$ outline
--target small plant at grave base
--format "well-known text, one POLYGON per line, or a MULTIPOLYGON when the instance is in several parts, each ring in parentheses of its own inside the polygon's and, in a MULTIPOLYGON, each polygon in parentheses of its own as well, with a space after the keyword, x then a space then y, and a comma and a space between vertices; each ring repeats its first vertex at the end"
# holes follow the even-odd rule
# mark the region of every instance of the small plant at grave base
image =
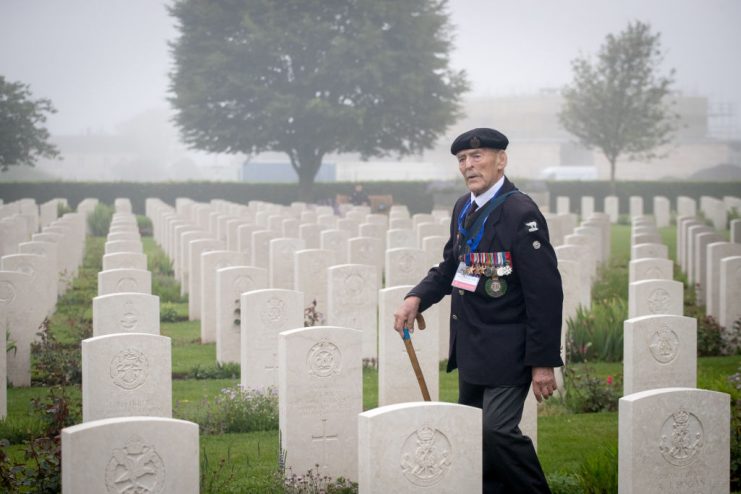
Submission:
POLYGON ((173 261, 169 259, 163 251, 159 249, 156 249, 147 256, 147 262, 148 270, 154 274, 162 275, 168 277, 172 277, 174 274, 173 265, 173 261))
POLYGON ((311 469, 303 475, 297 475, 293 473, 289 467, 287 475, 279 471, 278 473, 282 478, 283 493, 291 494, 353 494, 358 492, 358 484, 350 481, 341 477, 334 479, 329 476, 319 474, 319 465, 317 464, 314 469, 311 469))
MULTIPOLYGON (((173 378, 178 379, 194 379, 198 380, 219 379, 236 379, 240 377, 240 365, 237 363, 225 362, 227 363, 221 363, 217 362, 215 366, 202 366, 198 364, 193 367, 186 373, 177 375, 173 373, 173 378)), ((195 341, 200 344, 200 339, 195 341)))
POLYGON ((24 462, 15 463, 11 462, 5 450, 10 445, 6 439, 0 440, 0 485, 4 492, 15 493, 33 492, 38 493, 58 493, 61 489, 61 447, 60 436, 62 428, 80 422, 79 402, 72 403, 62 387, 50 389, 49 395, 44 399, 39 398, 32 400, 32 413, 39 415, 45 424, 44 436, 35 438, 25 442, 24 462))
MULTIPOLYGON (((81 384, 81 355, 80 344, 83 334, 78 333, 79 338, 73 343, 62 343, 57 340, 53 333, 49 331, 49 322, 48 318, 42 322, 39 333, 40 341, 31 344, 31 353, 34 359, 32 383, 48 386, 55 385, 81 384)), ((86 333, 88 331, 74 324, 71 329, 86 333)))
POLYGON ((204 400, 193 416, 183 416, 186 414, 177 414, 181 418, 199 423, 204 434, 222 434, 274 430, 278 429, 278 400, 277 391, 273 388, 268 388, 264 391, 243 389, 238 385, 222 389, 220 394, 212 401, 204 400))
POLYGON ((564 384, 568 391, 563 399, 566 406, 575 413, 588 413, 612 411, 616 411, 618 407, 618 400, 622 395, 623 389, 622 376, 608 376, 606 380, 593 375, 594 369, 586 362, 579 366, 577 371, 575 366, 568 365, 563 367, 564 384))
POLYGON ((187 296, 181 296, 180 291, 180 285, 173 277, 157 273, 152 273, 152 294, 159 296, 162 303, 186 303, 188 300, 187 296))
POLYGON ((61 201, 57 203, 57 218, 62 218, 65 214, 74 212, 73 209, 63 202, 62 203, 61 201))
POLYGON ((171 323, 187 321, 188 319, 187 315, 179 313, 174 304, 167 302, 169 303, 162 303, 160 307, 160 322, 171 323))
POLYGON ((142 237, 148 236, 151 237, 153 233, 153 225, 151 219, 144 215, 137 215, 136 218, 139 232, 142 237))
POLYGON ((221 494, 229 491, 231 487, 237 479, 235 471, 236 466, 231 460, 231 448, 228 448, 226 458, 220 458, 216 465, 211 465, 208 455, 205 451, 202 451, 200 465, 200 488, 199 492, 202 494, 221 494))
POLYGON ((316 309, 317 301, 313 300, 311 305, 304 309, 304 327, 311 327, 323 324, 324 322, 324 315, 316 309))
POLYGON ((17 351, 17 345, 16 341, 11 338, 11 334, 9 329, 6 328, 6 353, 10 353, 11 351, 15 355, 17 351))

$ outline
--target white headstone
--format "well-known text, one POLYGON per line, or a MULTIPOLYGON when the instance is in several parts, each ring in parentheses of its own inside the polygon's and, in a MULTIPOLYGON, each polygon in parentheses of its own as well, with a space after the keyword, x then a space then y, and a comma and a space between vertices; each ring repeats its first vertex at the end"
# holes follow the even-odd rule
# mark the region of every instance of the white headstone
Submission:
POLYGON ((656 279, 673 280, 673 263, 671 260, 658 258, 643 258, 629 261, 629 283, 652 279, 656 279))
POLYGON ((98 272, 98 296, 105 295, 114 293, 129 292, 151 294, 151 274, 149 271, 134 269, 114 269, 98 272))
POLYGON ((208 252, 201 253, 201 308, 200 312, 201 320, 201 343, 216 342, 217 325, 219 300, 218 302, 217 270, 234 266, 245 266, 248 262, 245 254, 237 251, 216 250, 208 252))
POLYGON ((151 294, 119 292, 95 297, 92 302, 93 322, 93 336, 100 336, 118 333, 144 333, 156 335, 160 335, 160 314, 159 297, 151 294))
POLYGON ((683 283, 669 280, 646 280, 634 282, 629 284, 629 317, 630 319, 642 316, 655 315, 672 315, 683 316, 683 283))
POLYGON ((729 493, 730 449, 729 432, 730 412, 730 396, 724 393, 690 388, 662 388, 632 394, 621 398, 619 402, 618 475, 618 492, 622 494, 648 492, 685 493, 729 493))
POLYGON ((708 246, 713 243, 724 242, 723 236, 715 232, 707 232, 696 235, 693 249, 694 259, 692 265, 694 275, 692 281, 696 290, 696 304, 703 306, 706 305, 708 256, 708 246))
POLYGON ((719 307, 718 322, 721 326, 727 329, 733 328, 734 323, 741 318, 741 284, 741 256, 724 257, 721 261, 720 274, 719 307))
POLYGON ((656 220, 656 226, 660 228, 669 226, 671 217, 670 212, 670 202, 668 198, 661 196, 655 196, 653 199, 653 204, 654 216, 656 220))
POLYGON ((283 331, 279 336, 279 407, 281 451, 285 458, 285 467, 297 475, 302 475, 318 465, 318 475, 357 480, 357 417, 362 411, 362 384, 361 333, 353 329, 324 326, 283 331))
POLYGON ((120 240, 115 241, 109 241, 105 243, 104 250, 105 254, 108 254, 122 252, 127 252, 142 253, 143 251, 142 243, 140 241, 120 240))
POLYGON ((451 403, 416 402, 380 407, 358 415, 359 469, 358 481, 360 494, 413 493, 468 493, 481 492, 482 482, 482 414, 480 409, 451 403))
POLYGON ((305 249, 305 245, 303 240, 296 238, 278 238, 270 240, 269 263, 270 288, 293 289, 295 285, 295 260, 294 256, 295 252, 305 249))
POLYGON ((386 250, 385 271, 385 286, 390 287, 402 285, 416 285, 425 275, 430 268, 427 264, 426 256, 423 250, 415 248, 394 248, 386 250))
POLYGON ((376 280, 379 285, 382 278, 385 255, 384 242, 378 238, 368 237, 355 237, 348 240, 348 249, 349 253, 348 260, 350 264, 362 264, 372 266, 376 269, 376 280))
POLYGON ((696 387, 697 361, 697 321, 693 318, 669 315, 654 315, 629 319, 624 322, 624 395, 646 390, 667 387, 696 387))
POLYGON ((169 337, 140 333, 125 333, 93 337, 82 341, 82 404, 83 422, 116 417, 141 416, 172 417, 172 388, 171 341, 169 337))
POLYGON ((409 229, 389 229, 386 234, 386 241, 387 249, 400 248, 404 247, 409 248, 416 248, 416 237, 413 230, 409 229))
POLYGON ((570 213, 570 198, 567 196, 557 196, 556 210, 557 214, 570 213))
POLYGON ((335 260, 333 264, 344 264, 348 262, 348 242, 350 237, 348 231, 333 229, 331 230, 326 230, 321 232, 320 243, 322 249, 333 251, 335 260))
POLYGON ((658 243, 646 243, 642 244, 636 244, 631 246, 631 260, 636 260, 650 258, 668 259, 668 248, 666 245, 658 243))
POLYGON ((61 433, 62 465, 62 493, 163 493, 198 494, 200 489, 200 469, 199 426, 195 423, 167 418, 153 417, 125 417, 93 421, 63 429, 61 433))
MULTIPOLYGON (((397 332, 393 330, 394 313, 413 286, 395 286, 395 287, 379 290, 379 341, 378 402, 380 406, 404 402, 422 400, 422 394, 403 341, 397 332)), ((438 307, 434 304, 423 313, 428 326, 426 330, 416 329, 410 336, 432 400, 437 402, 439 395, 439 338, 437 324, 439 320, 438 307)))
POLYGON ((309 249, 297 251, 294 255, 295 257, 296 276, 294 289, 304 293, 305 302, 308 306, 316 300, 316 310, 322 314, 326 320, 327 308, 327 269, 334 264, 334 256, 332 251, 320 249, 309 249))
POLYGON ((741 256, 741 244, 726 242, 711 243, 707 247, 706 278, 705 288, 706 304, 706 314, 713 317, 717 320, 720 313, 720 263, 723 258, 737 256, 741 256))
POLYGON ((377 330, 378 284, 376 267, 357 264, 331 266, 328 270, 328 299, 326 319, 328 325, 337 326, 360 330, 362 334, 362 358, 377 358, 377 330))
POLYGON ((320 245, 320 235, 324 228, 320 225, 315 223, 311 223, 307 224, 303 224, 299 226, 299 236, 304 242, 306 249, 319 249, 320 245))
MULTIPOLYGON (((4 353, 4 358, 7 379, 12 385, 18 387, 31 385, 31 365, 30 348, 45 314, 42 309, 33 300, 32 275, 19 271, 11 271, 1 270, 0 275, 0 327, 7 336, 8 341, 12 341, 15 346, 15 350, 4 353)), ((6 337, 0 338, 5 341, 6 337)))
POLYGON ((619 198, 616 196, 606 196, 604 200, 604 212, 609 216, 611 224, 617 223, 619 218, 619 198))
POLYGON ((122 253, 105 254, 102 259, 102 270, 119 269, 132 269, 147 270, 147 256, 142 253, 134 253, 120 252, 122 253))
POLYGON ((280 332, 304 327, 304 297, 302 293, 290 290, 272 289, 249 291, 241 295, 240 319, 241 323, 241 351, 240 355, 241 371, 241 386, 250 389, 261 389, 278 386, 278 336, 280 332))
POLYGON ((678 216, 689 216, 693 217, 697 215, 696 201, 690 197, 682 196, 677 196, 677 212, 678 216))

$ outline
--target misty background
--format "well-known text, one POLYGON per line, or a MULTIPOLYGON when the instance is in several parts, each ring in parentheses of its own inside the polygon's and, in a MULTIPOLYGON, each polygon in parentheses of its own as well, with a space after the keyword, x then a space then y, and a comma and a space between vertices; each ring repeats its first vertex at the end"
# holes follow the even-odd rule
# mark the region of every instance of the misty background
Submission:
MULTIPOLYGON (((451 68, 466 70, 472 86, 464 101, 465 117, 451 127, 435 148, 421 156, 407 158, 405 168, 378 161, 363 163, 354 155, 329 156, 325 161, 330 168, 317 179, 357 180, 394 179, 454 179, 458 171, 447 151, 450 141, 461 132, 475 126, 494 126, 510 136, 510 176, 541 177, 545 169, 575 165, 594 169, 600 178, 606 178, 606 165, 600 155, 582 149, 557 123, 561 87, 571 82, 571 59, 596 53, 608 33, 618 34, 634 19, 650 23, 654 32, 661 33, 665 57, 663 73, 676 69, 677 108, 686 122, 669 154, 647 168, 640 163, 620 163, 618 178, 691 178, 699 170, 725 165, 740 165, 741 117, 741 69, 736 48, 741 47, 741 2, 734 0, 603 0, 517 1, 450 0, 448 7, 455 37, 451 68)), ((40 160, 31 176, 72 180, 228 180, 252 178, 243 155, 214 155, 188 150, 179 141, 167 98, 172 62, 167 42, 177 38, 177 30, 166 8, 167 0, 0 0, 0 73, 8 79, 30 84, 35 98, 50 98, 58 111, 46 123, 65 160, 40 160)), ((287 164, 287 157, 268 152, 250 160, 278 171, 287 164)), ((272 179, 295 181, 295 173, 277 174, 272 179)), ((27 166, 7 173, 29 173, 27 166)))

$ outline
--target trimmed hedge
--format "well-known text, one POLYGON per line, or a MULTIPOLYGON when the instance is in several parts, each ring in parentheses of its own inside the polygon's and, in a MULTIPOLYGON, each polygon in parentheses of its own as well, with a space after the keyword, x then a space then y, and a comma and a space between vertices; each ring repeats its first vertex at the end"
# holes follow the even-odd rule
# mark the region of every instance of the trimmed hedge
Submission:
MULTIPOLYGON (((149 198, 158 198, 173 206, 177 197, 186 197, 198 202, 207 202, 213 199, 221 199, 245 204, 251 200, 259 200, 287 205, 299 199, 298 184, 228 182, 58 182, 0 182, 0 197, 7 203, 24 198, 32 198, 40 204, 55 198, 62 197, 67 199, 70 206, 75 207, 86 198, 96 198, 101 202, 113 205, 115 198, 130 198, 135 214, 144 214, 145 200, 149 198)), ((434 197, 427 182, 368 182, 363 184, 366 192, 370 195, 392 194, 395 204, 406 204, 411 213, 428 212, 432 210, 434 203, 434 197)), ((355 183, 315 183, 313 190, 313 202, 323 203, 333 198, 338 194, 349 194, 354 190, 355 183)))

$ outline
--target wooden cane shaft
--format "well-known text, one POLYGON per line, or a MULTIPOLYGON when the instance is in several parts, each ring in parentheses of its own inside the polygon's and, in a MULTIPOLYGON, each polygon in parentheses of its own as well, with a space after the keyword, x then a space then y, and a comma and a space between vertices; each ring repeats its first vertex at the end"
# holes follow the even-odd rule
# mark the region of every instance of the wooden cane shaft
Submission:
POLYGON ((414 371, 417 378, 424 401, 431 401, 431 400, 427 386, 412 343, 410 339, 405 339, 407 340, 403 340, 412 365, 414 371))

